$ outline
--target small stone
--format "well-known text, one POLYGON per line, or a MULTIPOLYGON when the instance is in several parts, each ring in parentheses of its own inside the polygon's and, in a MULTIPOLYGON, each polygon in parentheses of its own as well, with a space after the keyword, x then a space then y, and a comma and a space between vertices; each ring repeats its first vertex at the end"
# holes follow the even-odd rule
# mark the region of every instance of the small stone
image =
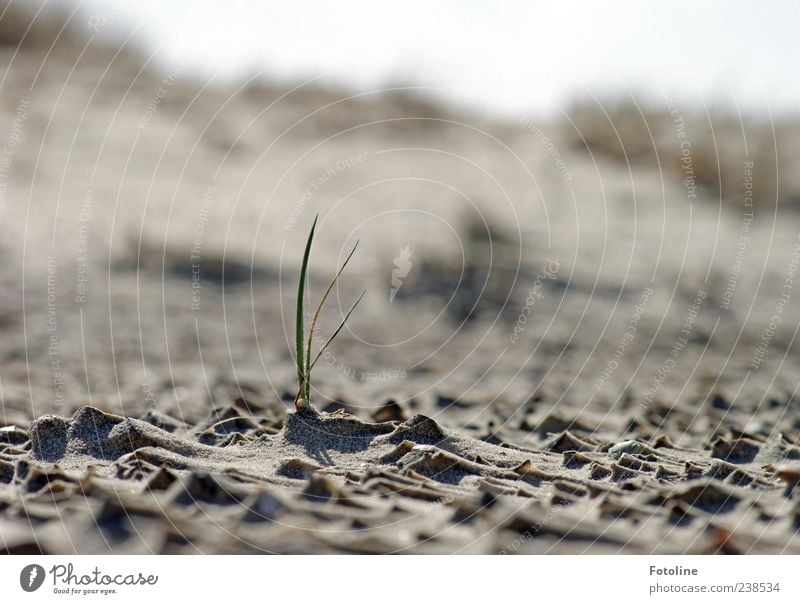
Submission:
POLYGON ((626 440, 611 447, 608 452, 612 458, 617 459, 621 457, 625 454, 632 455, 645 455, 653 453, 653 449, 650 447, 640 442, 633 440, 626 440))
POLYGON ((800 482, 800 465, 796 464, 779 464, 775 470, 775 476, 787 485, 784 494, 787 497, 791 496, 794 489, 800 482))
POLYGON ((712 407, 716 409, 726 411, 730 409, 731 407, 730 403, 727 401, 725 397, 720 394, 715 394, 711 402, 712 407))

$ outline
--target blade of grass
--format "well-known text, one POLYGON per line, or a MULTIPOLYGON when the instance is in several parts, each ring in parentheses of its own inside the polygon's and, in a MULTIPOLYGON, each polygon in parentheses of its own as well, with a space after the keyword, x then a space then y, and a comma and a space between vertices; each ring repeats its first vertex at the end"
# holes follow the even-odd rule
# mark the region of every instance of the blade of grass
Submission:
POLYGON ((304 319, 303 315, 304 305, 304 298, 307 270, 312 242, 318 218, 318 214, 314 220, 306 244, 302 263, 298 288, 296 311, 296 362, 298 382, 298 388, 300 392, 305 392, 304 384, 306 383, 306 368, 307 364, 304 359, 303 343, 304 337, 304 319))
POLYGON ((365 288, 347 312, 337 328, 324 344, 315 357, 314 360, 309 366, 308 372, 310 372, 324 352, 341 330, 356 307, 360 302, 366 293, 367 290, 365 288))
POLYGON ((347 256, 342 265, 328 286, 317 307, 312 319, 307 338, 307 344, 305 358, 306 367, 305 368, 304 396, 308 400, 310 392, 310 372, 311 368, 310 363, 313 337, 319 316, 326 301, 333 288, 355 252, 359 243, 357 240, 354 246, 347 256))

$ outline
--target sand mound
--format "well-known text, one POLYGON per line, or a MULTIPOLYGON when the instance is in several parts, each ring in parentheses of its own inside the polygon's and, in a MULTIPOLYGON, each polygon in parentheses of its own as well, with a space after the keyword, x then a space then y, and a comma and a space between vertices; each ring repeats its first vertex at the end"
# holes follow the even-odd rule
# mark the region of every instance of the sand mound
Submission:
POLYGON ((429 417, 418 414, 403 422, 369 423, 341 411, 326 414, 312 408, 280 418, 252 415, 237 407, 219 409, 193 427, 165 417, 126 418, 83 406, 69 419, 48 415, 36 419, 27 431, 11 426, 0 431, 0 505, 5 549, 13 552, 80 553, 189 552, 491 552, 604 550, 690 552, 797 549, 798 507, 794 499, 791 466, 764 463, 767 448, 775 459, 787 456, 768 441, 719 439, 706 457, 673 447, 669 439, 604 442, 575 428, 545 435, 542 448, 528 450, 495 437, 496 444, 448 430, 429 417), (749 531, 735 530, 744 523, 749 531))

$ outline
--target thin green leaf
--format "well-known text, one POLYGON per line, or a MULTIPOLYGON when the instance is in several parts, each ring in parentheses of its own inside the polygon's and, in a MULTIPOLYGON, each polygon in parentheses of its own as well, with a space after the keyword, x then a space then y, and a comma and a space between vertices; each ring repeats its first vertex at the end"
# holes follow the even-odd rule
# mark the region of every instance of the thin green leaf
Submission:
POLYGON ((306 363, 304 359, 303 343, 304 337, 304 318, 303 314, 304 306, 304 298, 307 270, 311 247, 318 218, 318 214, 314 220, 306 244, 301 268, 297 299, 296 312, 296 364, 299 390, 306 393, 307 399, 307 388, 304 386, 307 382, 307 376, 306 363))

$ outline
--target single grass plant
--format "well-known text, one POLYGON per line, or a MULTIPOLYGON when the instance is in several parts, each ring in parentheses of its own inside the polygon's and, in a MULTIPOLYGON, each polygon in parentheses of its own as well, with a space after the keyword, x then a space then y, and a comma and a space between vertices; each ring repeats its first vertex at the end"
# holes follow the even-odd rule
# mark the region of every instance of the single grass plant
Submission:
POLYGON ((318 220, 316 215, 309 233, 305 247, 300 273, 296 306, 295 357, 298 385, 298 391, 294 402, 296 410, 304 410, 310 405, 311 385, 311 373, 314 367, 325 351, 341 331, 352 313, 366 294, 366 290, 362 291, 331 335, 323 344, 312 360, 312 345, 315 332, 321 312, 332 290, 356 251, 358 244, 358 240, 347 256, 325 291, 311 319, 309 329, 306 335, 304 311, 307 275, 311 249, 318 220))

